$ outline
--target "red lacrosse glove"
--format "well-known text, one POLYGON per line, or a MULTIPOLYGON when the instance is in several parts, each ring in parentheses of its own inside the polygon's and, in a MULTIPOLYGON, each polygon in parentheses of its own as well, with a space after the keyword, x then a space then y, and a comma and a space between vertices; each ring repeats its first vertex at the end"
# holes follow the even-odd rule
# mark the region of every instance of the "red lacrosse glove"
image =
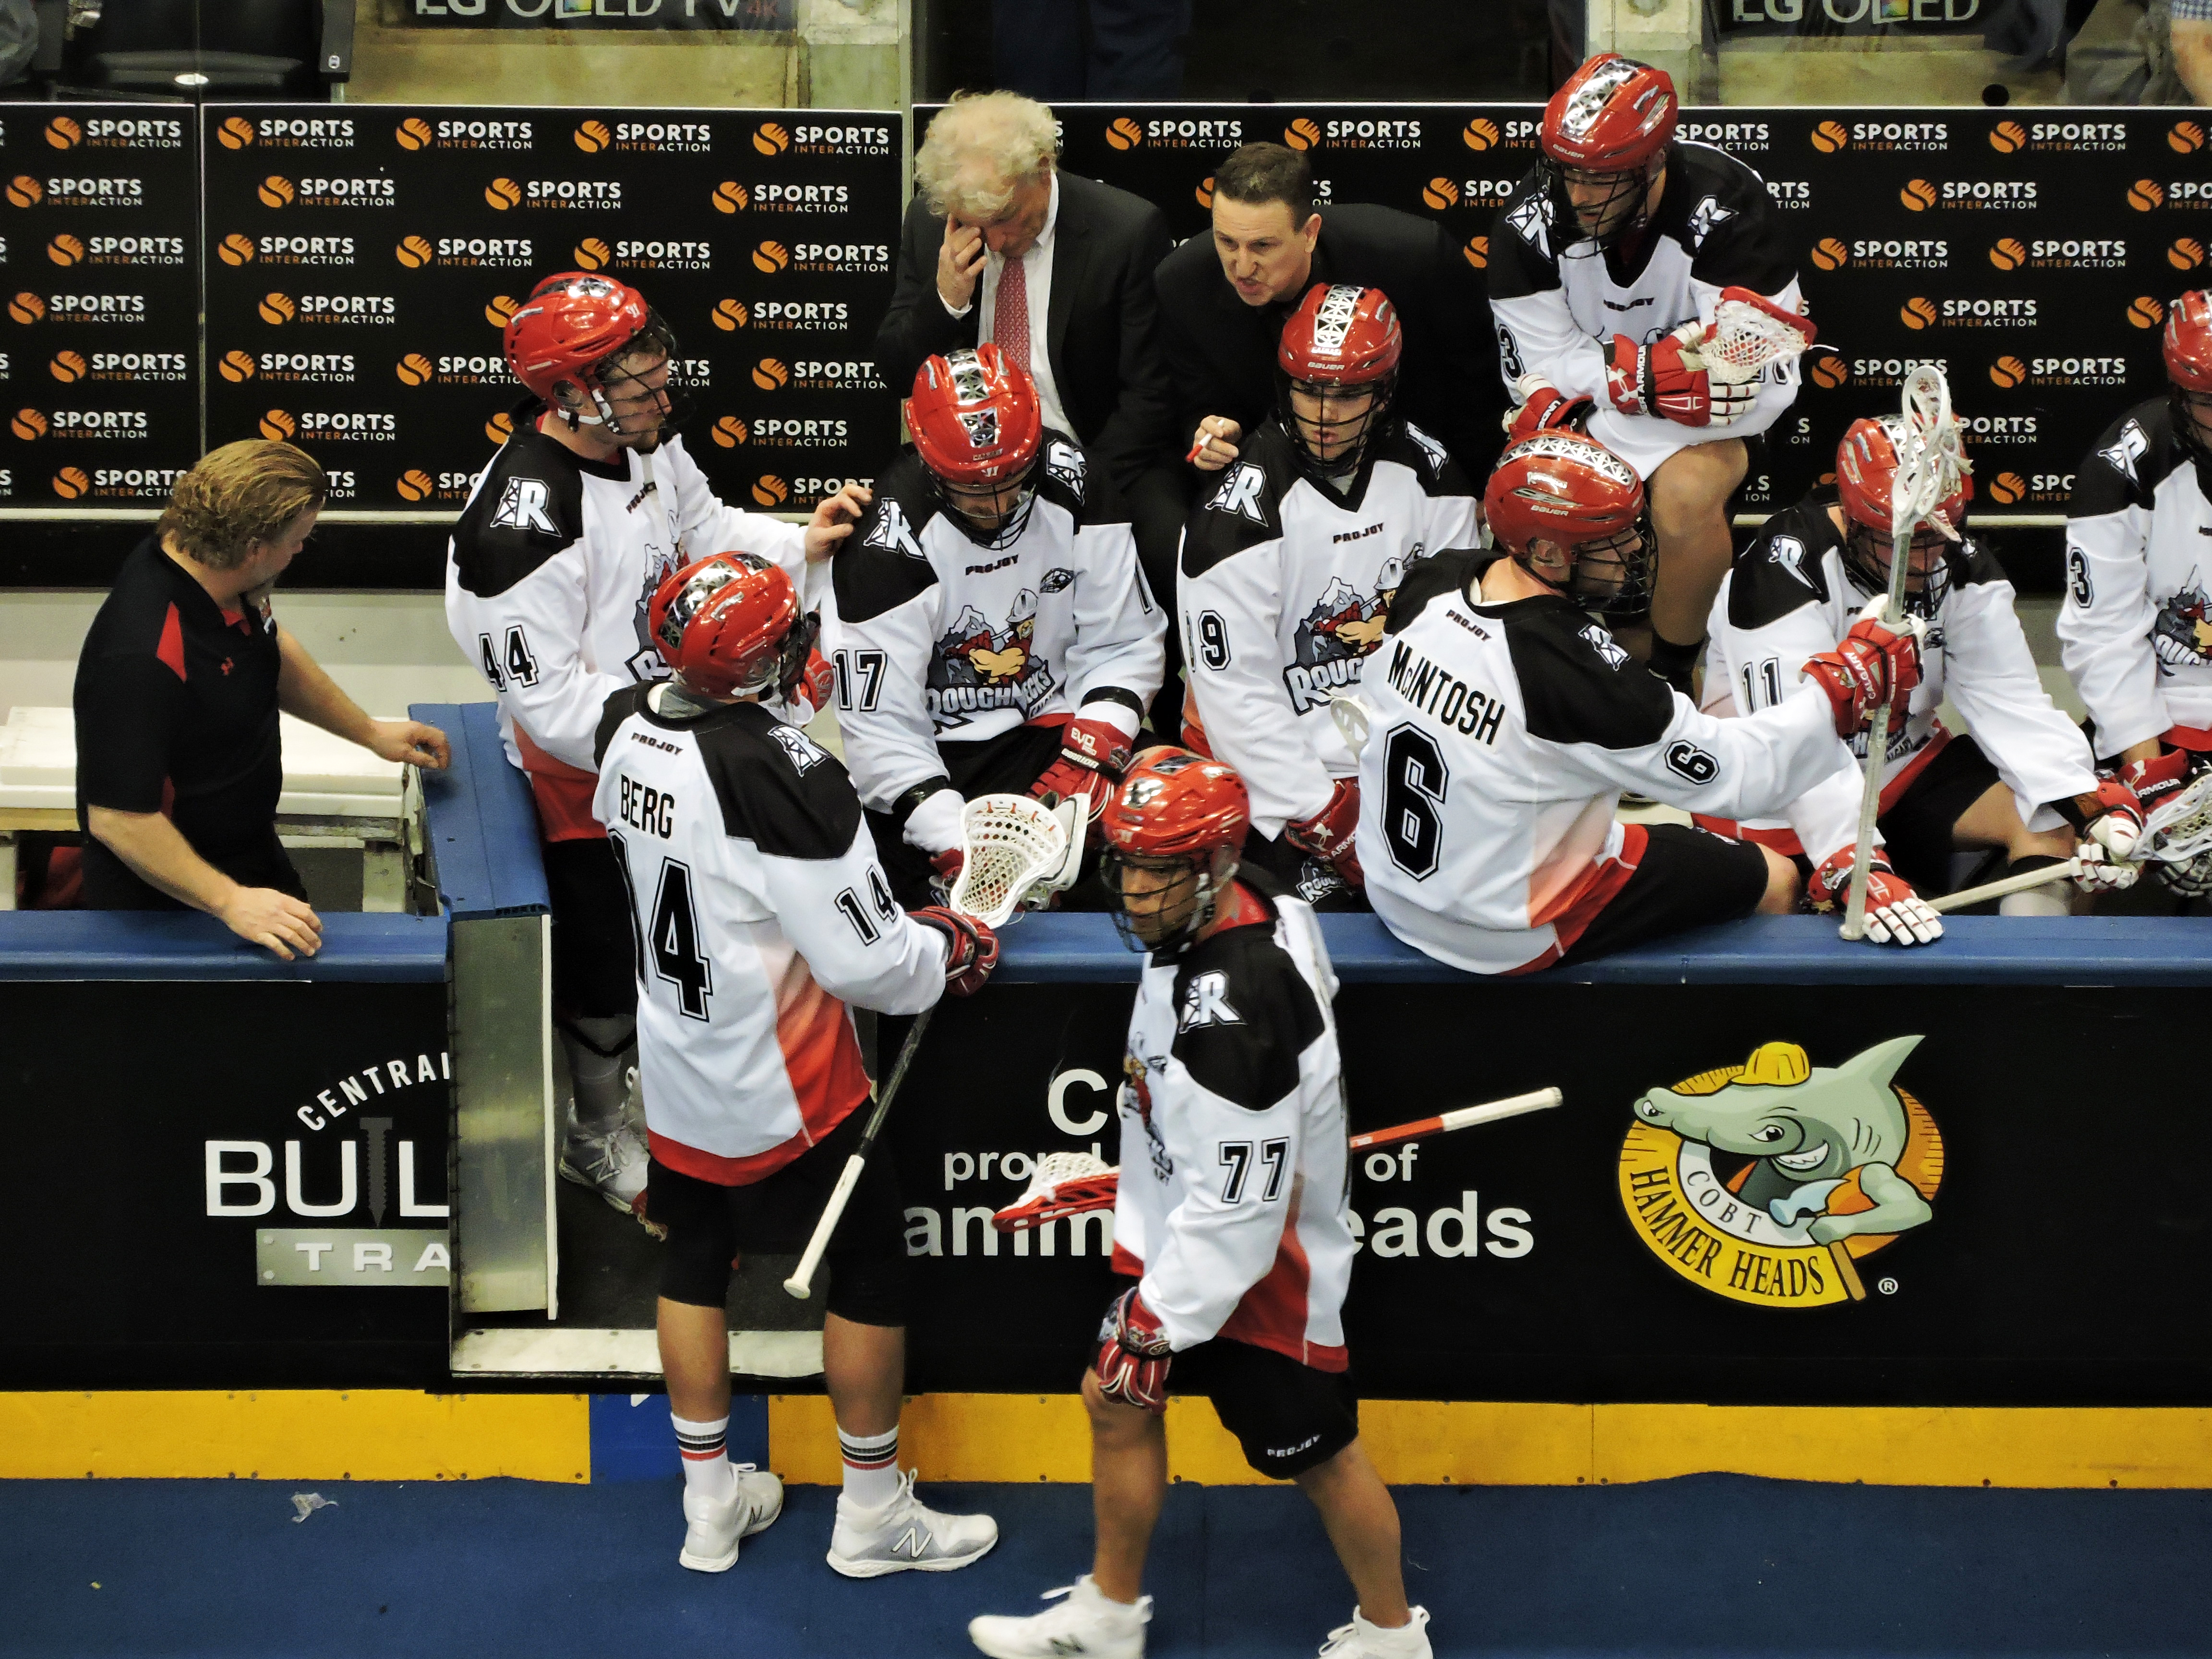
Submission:
MULTIPOLYGON (((1932 942, 1944 932, 1941 916, 1924 903, 1877 851, 1874 857, 1868 884, 1866 906, 1867 938, 1877 944, 1894 944, 1904 946, 1932 942)), ((1855 846, 1846 844, 1822 863, 1808 884, 1807 897, 1814 911, 1829 914, 1845 904, 1854 862, 1855 846)))
POLYGON ((1563 428, 1581 431, 1595 406, 1594 400, 1586 396, 1565 394, 1538 375, 1523 376, 1512 390, 1522 401, 1504 418, 1508 445, 1547 430, 1563 428))
POLYGON ((2146 817, 2184 789, 2193 778, 2197 760, 2191 751, 2179 749, 2165 749, 2156 757, 2123 763, 2119 774, 2121 781, 2132 791, 2146 817))
POLYGON ((1094 1364, 1102 1395, 1156 1414, 1164 1414, 1167 1402, 1166 1382, 1172 1359, 1171 1347, 1153 1312, 1144 1304, 1136 1287, 1130 1288, 1110 1305, 1099 1330, 1100 1348, 1094 1364))
POLYGON ((1887 701, 1903 702, 1920 682, 1919 651, 1925 631, 1925 620, 1911 617, 1902 631, 1893 631, 1878 618, 1885 601, 1878 599, 1868 605, 1836 650, 1814 656, 1803 665, 1803 672, 1830 698, 1838 736, 1847 740, 1867 726, 1875 708, 1887 701))
POLYGON ((1329 800, 1320 811, 1308 817, 1286 823, 1283 838, 1298 849, 1327 861, 1348 886, 1364 889, 1364 873, 1354 846, 1361 799, 1357 779, 1346 778, 1335 781, 1329 800))
POLYGON ((1607 393, 1616 409, 1627 415, 1653 415, 1688 427, 1704 427, 1711 422, 1713 411, 1711 386, 1701 360, 1686 361, 1686 351, 1694 358, 1694 345, 1706 332, 1704 324, 1694 321, 1686 324, 1652 345, 1644 347, 1626 335, 1613 336, 1607 368, 1607 393))
POLYGON ((1133 754, 1132 742, 1114 723, 1100 718, 1085 718, 1079 714, 1064 726, 1060 755, 1030 787, 1030 796, 1041 799, 1049 793, 1062 799, 1080 798, 1085 804, 1085 817, 1093 842, 1099 837, 1096 826, 1133 754))
POLYGON ((830 707, 835 694, 835 672, 830 661, 818 652, 811 653, 801 678, 800 684, 814 710, 818 713, 830 707))
POLYGON ((1000 946, 994 930, 979 920, 945 906, 931 906, 907 913, 913 921, 943 933, 947 939, 945 987, 947 994, 961 997, 970 995, 981 988, 997 963, 1000 946))
POLYGON ((2057 809, 2073 827, 2078 838, 2076 854, 2082 867, 2074 879, 2080 890, 2092 893, 2123 890, 2134 884, 2141 871, 2131 860, 2143 832, 2146 811, 2136 792, 2117 779, 2100 778, 2098 789, 2057 804, 2057 809))

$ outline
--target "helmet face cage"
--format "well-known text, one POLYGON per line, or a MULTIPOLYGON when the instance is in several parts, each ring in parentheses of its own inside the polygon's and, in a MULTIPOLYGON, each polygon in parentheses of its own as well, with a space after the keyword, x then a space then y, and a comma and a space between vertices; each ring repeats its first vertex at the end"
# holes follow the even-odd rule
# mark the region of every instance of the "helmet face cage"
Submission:
POLYGON ((1105 886, 1115 902, 1112 915, 1117 933, 1129 950, 1170 957, 1180 956, 1214 918, 1223 896, 1231 890, 1237 866, 1234 850, 1224 847, 1190 854, 1136 854, 1121 850, 1109 842, 1103 852, 1102 873, 1105 886), (1125 878, 1130 870, 1166 873, 1171 880, 1139 896, 1156 901, 1143 913, 1148 919, 1167 915, 1186 907, 1182 921, 1149 939, 1140 932, 1125 896, 1125 878))
POLYGON ((1606 538, 1577 544, 1573 549, 1575 561, 1566 596, 1603 618, 1623 620, 1641 617, 1650 611, 1653 584, 1655 542, 1647 514, 1640 515, 1636 524, 1606 538))
POLYGON ((1021 536, 1033 509, 1036 494, 1035 477, 1041 453, 1012 477, 979 487, 956 483, 937 474, 924 463, 924 469, 936 494, 945 506, 950 520, 970 539, 987 550, 1009 546, 1021 536), (1002 510, 994 510, 993 501, 1006 503, 1002 510))
MULTIPOLYGON (((649 311, 647 326, 590 368, 580 383, 599 416, 596 422, 606 435, 614 439, 646 438, 654 444, 675 431, 693 410, 696 391, 682 370, 675 334, 657 311, 649 311), (639 355, 656 355, 660 360, 641 373, 623 365, 639 355), (648 382, 665 363, 666 374, 658 387, 648 382), (657 406, 659 420, 648 427, 642 422, 657 406), (617 412, 617 399, 634 405, 627 413, 617 412)), ((573 423, 585 423, 577 410, 562 410, 573 423)))
POLYGON ((1275 369, 1278 423, 1292 441, 1294 454, 1304 470, 1322 479, 1340 479, 1355 472, 1384 423, 1394 397, 1398 372, 1395 368, 1372 380, 1352 384, 1294 380, 1279 366, 1275 369), (1332 404, 1371 393, 1371 399, 1355 431, 1347 437, 1345 423, 1330 418, 1332 404), (1294 392, 1316 398, 1322 403, 1321 419, 1310 420, 1297 414, 1291 400, 1294 392), (1323 424, 1330 427, 1340 447, 1326 459, 1319 454, 1319 430, 1323 424))
POLYGON ((1563 164, 1547 156, 1539 160, 1540 174, 1551 198, 1554 222, 1565 230, 1561 256, 1586 258, 1611 250, 1647 226, 1652 218, 1647 198, 1652 179, 1662 166, 1663 151, 1641 163, 1619 169, 1586 169, 1563 164), (1569 185, 1569 173, 1578 175, 1577 182, 1601 179, 1605 192, 1595 204, 1595 228, 1590 228, 1577 209, 1569 185))
MULTIPOLYGON (((1915 564, 1908 568, 1903 605, 1906 614, 1933 620, 1952 584, 1953 546, 1935 526, 1923 521, 1915 527, 1907 554, 1915 564), (1921 556, 1932 550, 1938 556, 1923 571, 1917 568, 1921 556), (1913 586, 1916 574, 1921 577, 1919 586, 1913 586)), ((1891 538, 1847 515, 1842 558, 1846 572, 1862 590, 1874 595, 1887 593, 1892 573, 1891 538)))

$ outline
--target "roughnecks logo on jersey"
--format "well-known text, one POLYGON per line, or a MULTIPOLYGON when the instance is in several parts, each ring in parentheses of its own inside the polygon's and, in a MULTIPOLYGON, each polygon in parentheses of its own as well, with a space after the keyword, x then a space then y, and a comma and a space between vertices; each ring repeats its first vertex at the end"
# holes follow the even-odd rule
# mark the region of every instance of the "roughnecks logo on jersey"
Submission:
POLYGON ((1334 692, 1358 683, 1363 659, 1379 644, 1407 565, 1424 555, 1418 543, 1407 560, 1389 559, 1378 574, 1375 591, 1364 597, 1340 577, 1333 577, 1317 601, 1293 632, 1294 661, 1283 669, 1285 684, 1294 712, 1301 715, 1328 703, 1334 692))
POLYGON ((1621 1200, 1638 1237, 1674 1272, 1704 1289, 1735 1301, 1774 1307, 1818 1307, 1865 1297, 1856 1263, 1929 1220, 1945 1165, 1942 1138, 1927 1109, 1891 1079, 1923 1038, 1909 1035, 1870 1048, 1836 1068, 1813 1066, 1804 1048, 1784 1041, 1762 1044, 1745 1064, 1719 1067, 1642 1096, 1619 1158, 1621 1200))
POLYGON ((965 725, 969 714, 1012 706, 1031 710, 1051 695, 1055 683, 1049 662, 1031 653, 1037 601, 1036 592, 1024 587, 1017 595, 1003 627, 995 627, 971 605, 964 608, 950 629, 936 643, 929 665, 926 698, 932 718, 941 729, 965 725))
POLYGON ((2197 570, 2192 568, 2187 586, 2160 604, 2152 630, 2153 647, 2159 661, 2169 666, 2201 665, 2212 661, 2212 595, 2209 595, 2197 570))

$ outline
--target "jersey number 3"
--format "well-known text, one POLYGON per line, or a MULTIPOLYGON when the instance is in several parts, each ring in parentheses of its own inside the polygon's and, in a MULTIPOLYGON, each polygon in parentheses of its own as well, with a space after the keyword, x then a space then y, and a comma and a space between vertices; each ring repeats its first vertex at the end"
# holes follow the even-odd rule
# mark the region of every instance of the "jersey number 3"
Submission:
POLYGON ((687 865, 672 858, 663 858, 649 919, 638 903, 623 836, 610 831, 609 838, 629 896, 638 978, 646 982, 649 962, 653 975, 676 988, 679 1011, 686 1018, 706 1022, 709 1018, 708 1002, 713 992, 711 962, 703 950, 693 890, 692 875, 687 865))

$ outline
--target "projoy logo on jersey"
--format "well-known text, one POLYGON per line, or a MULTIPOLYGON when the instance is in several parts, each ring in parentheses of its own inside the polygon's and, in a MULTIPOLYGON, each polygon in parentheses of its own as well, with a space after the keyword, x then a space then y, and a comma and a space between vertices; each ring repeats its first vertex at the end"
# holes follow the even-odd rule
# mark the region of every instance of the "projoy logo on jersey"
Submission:
MULTIPOLYGON (((1865 1299, 1869 1289, 1858 1264, 1929 1221, 1944 1170, 1943 1138, 1925 1106, 1892 1080, 1923 1038, 1905 1035, 1869 1048, 1833 1067, 1814 1066, 1805 1048, 1788 1041, 1763 1043, 1746 1062, 1713 1069, 1640 1097, 1619 1161, 1621 1202, 1638 1237, 1668 1269, 1702 1289, 1735 1301, 1781 1308, 1815 1307, 1865 1299)), ((1870 1287, 1879 1295, 1894 1292, 1897 1281, 1884 1276, 1870 1287)))

